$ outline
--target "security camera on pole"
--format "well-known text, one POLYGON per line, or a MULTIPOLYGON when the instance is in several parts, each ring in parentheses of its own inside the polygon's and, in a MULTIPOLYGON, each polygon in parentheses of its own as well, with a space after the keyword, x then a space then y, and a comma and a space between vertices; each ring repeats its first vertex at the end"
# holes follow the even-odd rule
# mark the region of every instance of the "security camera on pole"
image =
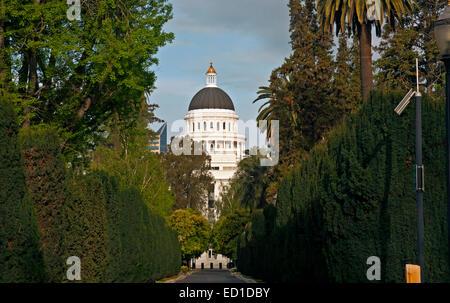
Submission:
POLYGON ((424 282, 424 231, 423 208, 424 177, 424 167, 422 161, 422 117, 421 94, 419 90, 418 67, 418 59, 416 59, 416 91, 410 90, 394 110, 399 116, 409 103, 412 96, 415 95, 416 107, 416 144, 415 148, 416 158, 416 165, 415 169, 416 181, 416 189, 417 222, 418 244, 418 261, 420 268, 420 278, 419 282, 424 282))

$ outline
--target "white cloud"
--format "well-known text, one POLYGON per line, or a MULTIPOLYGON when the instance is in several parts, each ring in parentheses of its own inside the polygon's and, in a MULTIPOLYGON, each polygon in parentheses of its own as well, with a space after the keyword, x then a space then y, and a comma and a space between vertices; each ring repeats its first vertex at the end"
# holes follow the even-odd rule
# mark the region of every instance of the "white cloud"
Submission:
POLYGON ((233 33, 237 33, 260 39, 267 47, 275 47, 279 44, 285 44, 289 26, 289 17, 286 13, 288 0, 178 0, 173 0, 174 14, 174 19, 168 23, 167 29, 175 32, 179 31, 202 34, 233 33))

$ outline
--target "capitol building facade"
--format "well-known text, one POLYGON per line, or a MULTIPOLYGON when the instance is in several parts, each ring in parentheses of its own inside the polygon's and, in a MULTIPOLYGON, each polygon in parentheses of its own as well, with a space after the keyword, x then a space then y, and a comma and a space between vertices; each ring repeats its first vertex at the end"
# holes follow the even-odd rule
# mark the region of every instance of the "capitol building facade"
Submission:
MULTIPOLYGON (((232 101, 228 94, 217 86, 217 74, 211 63, 206 73, 206 86, 196 93, 192 99, 189 105, 188 111, 185 117, 185 126, 186 134, 194 141, 202 143, 203 149, 211 158, 211 173, 214 178, 214 189, 211 197, 213 201, 218 201, 224 188, 230 181, 237 169, 237 165, 245 154, 245 136, 238 133, 238 122, 239 118, 236 112, 232 101)), ((217 219, 217 214, 216 209, 211 203, 205 209, 204 213, 205 217, 217 219)))
MULTIPOLYGON (((226 92, 217 86, 217 74, 211 63, 206 73, 206 86, 196 93, 190 102, 187 114, 185 116, 185 135, 189 136, 193 141, 201 143, 203 149, 211 158, 211 173, 214 179, 214 186, 213 191, 209 193, 208 199, 205 199, 205 206, 202 212, 204 216, 210 220, 214 221, 218 219, 216 204, 219 200, 225 186, 227 186, 236 171, 239 161, 242 160, 245 154, 245 135, 238 133, 238 122, 239 118, 235 110, 233 102, 226 92)), ((191 267, 204 268, 224 268, 231 260, 223 256, 215 254, 211 248, 199 258, 191 261, 191 267)))

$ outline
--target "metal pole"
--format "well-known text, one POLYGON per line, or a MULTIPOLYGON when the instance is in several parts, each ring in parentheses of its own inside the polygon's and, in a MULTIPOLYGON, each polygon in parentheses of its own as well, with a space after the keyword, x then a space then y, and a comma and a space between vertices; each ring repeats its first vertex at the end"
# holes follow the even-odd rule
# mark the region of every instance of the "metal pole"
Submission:
POLYGON ((447 209, 448 231, 448 235, 449 257, 449 263, 450 261, 450 57, 445 55, 442 59, 445 64, 446 76, 445 74, 446 82, 446 146, 446 156, 447 184, 447 209))
POLYGON ((424 185, 423 174, 422 151, 422 114, 421 101, 422 97, 419 91, 417 91, 415 99, 416 107, 416 174, 416 195, 417 217, 418 248, 418 260, 420 268, 421 280, 422 284, 424 281, 424 231, 423 208, 423 191, 424 185))

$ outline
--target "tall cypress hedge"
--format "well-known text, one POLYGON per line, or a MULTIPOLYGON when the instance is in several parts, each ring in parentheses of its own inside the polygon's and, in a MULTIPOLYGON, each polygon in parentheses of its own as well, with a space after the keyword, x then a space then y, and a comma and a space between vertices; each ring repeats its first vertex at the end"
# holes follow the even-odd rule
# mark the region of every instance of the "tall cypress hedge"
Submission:
POLYGON ((18 124, 12 107, 3 100, 0 100, 0 211, 0 282, 41 282, 46 280, 39 240, 39 234, 34 214, 32 202, 27 192, 25 180, 25 173, 21 148, 18 138, 18 124))
POLYGON ((56 132, 48 126, 42 126, 37 128, 27 128, 22 130, 20 136, 23 151, 27 185, 32 199, 38 225, 40 230, 41 238, 41 245, 43 249, 46 271, 48 272, 49 282, 55 282, 60 281, 64 274, 63 269, 65 262, 62 258, 62 232, 61 227, 63 223, 62 216, 62 208, 67 196, 66 171, 65 162, 60 150, 60 144, 56 132))
MULTIPOLYGON (((286 177, 279 186, 275 217, 270 209, 257 214, 238 241, 238 267, 242 272, 254 275, 268 281, 321 282, 367 282, 366 273, 369 267, 366 263, 368 256, 378 256, 381 261, 381 279, 385 282, 405 282, 405 263, 417 264, 417 244, 416 211, 414 184, 415 118, 414 106, 409 106, 402 116, 396 115, 393 110, 403 96, 399 94, 383 94, 376 91, 360 111, 335 130, 329 137, 326 143, 319 144, 292 174, 286 177)), ((424 214, 425 228, 425 264, 424 273, 426 282, 449 282, 449 269, 447 232, 445 152, 445 112, 443 102, 434 103, 425 97, 423 101, 423 150, 425 170, 424 214)))
POLYGON ((102 171, 95 171, 84 175, 73 176, 73 184, 71 188, 71 196, 65 207, 64 244, 64 258, 74 255, 80 258, 82 271, 81 282, 150 282, 177 273, 180 267, 181 259, 181 250, 175 232, 170 229, 163 218, 151 212, 143 201, 139 192, 132 188, 122 189, 115 178, 102 171))
MULTIPOLYGON (((181 264, 181 250, 175 232, 168 227, 164 218, 151 212, 142 199, 140 192, 132 188, 120 188, 116 179, 101 170, 87 173, 78 173, 66 169, 64 160, 60 152, 60 145, 56 132, 48 127, 26 129, 20 134, 24 156, 26 181, 32 200, 22 200, 34 208, 41 236, 40 243, 43 250, 44 264, 36 262, 33 266, 40 266, 39 269, 48 273, 47 282, 66 282, 67 258, 71 256, 79 256, 81 263, 81 282, 150 282, 178 272, 181 264)), ((16 175, 16 184, 24 175, 23 164, 2 176, 16 175)), ((22 187, 16 186, 18 190, 9 190, 14 195, 8 195, 9 199, 24 196, 26 188, 23 182, 22 187)), ((16 149, 8 151, 11 156, 16 158, 17 163, 22 163, 21 153, 17 145, 16 149)), ((21 246, 33 245, 31 240, 21 246)), ((30 266, 26 269, 39 273, 30 266)), ((24 277, 23 281, 33 281, 24 277)))
MULTIPOLYGON (((107 200, 104 193, 104 184, 98 174, 93 173, 85 175, 76 175, 72 176, 69 189, 69 196, 63 209, 64 219, 62 237, 63 235, 63 247, 62 256, 64 260, 71 256, 76 256, 80 258, 81 266, 81 282, 101 282, 104 278, 106 264, 108 260, 106 243, 107 233, 107 217, 105 211, 107 200)), ((60 264, 66 268, 66 266, 65 262, 60 264)))

